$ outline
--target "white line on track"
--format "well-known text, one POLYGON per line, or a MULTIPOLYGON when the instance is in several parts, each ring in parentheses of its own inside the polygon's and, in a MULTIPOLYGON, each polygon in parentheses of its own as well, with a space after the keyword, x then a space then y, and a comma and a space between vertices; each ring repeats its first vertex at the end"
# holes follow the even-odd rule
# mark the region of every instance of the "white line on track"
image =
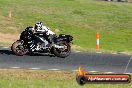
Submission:
POLYGON ((101 52, 95 52, 98 53, 103 53, 101 52))
POLYGON ((126 74, 132 74, 132 73, 123 73, 126 74))
POLYGON ((15 69, 19 69, 21 67, 9 67, 15 69))
POLYGON ((95 73, 99 71, 87 71, 90 72, 95 73))
POLYGON ((82 52, 80 51, 74 51, 77 53, 82 52))
POLYGON ((34 70, 39 70, 41 68, 28 68, 34 70))
POLYGON ((116 53, 111 53, 114 54, 118 54, 116 53))
POLYGON ((105 72, 103 73, 107 73, 110 74, 115 72, 105 72))

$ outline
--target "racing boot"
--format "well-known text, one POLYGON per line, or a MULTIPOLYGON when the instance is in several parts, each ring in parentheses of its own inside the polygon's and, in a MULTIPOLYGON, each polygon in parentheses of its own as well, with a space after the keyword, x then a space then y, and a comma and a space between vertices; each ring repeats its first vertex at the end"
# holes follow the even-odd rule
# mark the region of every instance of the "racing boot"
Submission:
POLYGON ((36 51, 34 50, 36 49, 34 44, 30 45, 29 51, 32 52, 36 51))

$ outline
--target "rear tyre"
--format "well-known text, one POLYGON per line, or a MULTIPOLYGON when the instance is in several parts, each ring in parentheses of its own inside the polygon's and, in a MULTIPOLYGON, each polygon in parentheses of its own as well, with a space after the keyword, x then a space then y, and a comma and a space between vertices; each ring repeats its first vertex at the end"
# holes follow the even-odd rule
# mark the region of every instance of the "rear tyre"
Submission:
POLYGON ((65 48, 64 49, 60 49, 53 47, 53 49, 54 55, 59 57, 64 58, 70 55, 71 51, 71 47, 69 43, 63 42, 65 43, 61 43, 62 46, 63 44, 65 48))
POLYGON ((23 44, 23 41, 19 40, 18 40, 12 44, 11 49, 13 52, 15 54, 19 56, 22 56, 28 53, 28 49, 25 48, 23 44))

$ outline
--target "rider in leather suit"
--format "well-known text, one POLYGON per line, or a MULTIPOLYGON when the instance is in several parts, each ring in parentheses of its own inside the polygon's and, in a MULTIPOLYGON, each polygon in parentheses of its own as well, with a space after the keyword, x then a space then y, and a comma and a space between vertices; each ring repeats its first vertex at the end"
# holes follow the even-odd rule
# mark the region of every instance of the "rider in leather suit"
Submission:
MULTIPOLYGON (((40 33, 45 34, 47 38, 46 38, 49 43, 52 44, 54 43, 53 38, 56 37, 56 34, 49 29, 48 27, 44 26, 42 22, 37 22, 34 27, 35 28, 32 28, 33 33, 38 33, 39 34, 40 33)), ((30 51, 34 51, 36 48, 36 46, 34 42, 31 38, 31 36, 29 36, 28 40, 29 48, 30 46, 30 51)), ((30 34, 30 33, 29 32, 29 34, 30 34)))

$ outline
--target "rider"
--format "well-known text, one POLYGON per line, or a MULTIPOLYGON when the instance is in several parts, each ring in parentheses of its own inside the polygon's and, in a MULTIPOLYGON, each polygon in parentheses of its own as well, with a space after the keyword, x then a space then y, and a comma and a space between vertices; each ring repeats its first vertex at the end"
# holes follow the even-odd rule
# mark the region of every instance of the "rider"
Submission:
MULTIPOLYGON (((46 34, 47 40, 50 44, 53 44, 53 38, 57 35, 49 29, 49 28, 42 24, 44 23, 40 22, 37 22, 33 28, 32 29, 33 33, 41 33, 46 34)), ((36 47, 35 48, 35 43, 31 41, 29 41, 30 49, 30 51, 34 51, 36 47)))

